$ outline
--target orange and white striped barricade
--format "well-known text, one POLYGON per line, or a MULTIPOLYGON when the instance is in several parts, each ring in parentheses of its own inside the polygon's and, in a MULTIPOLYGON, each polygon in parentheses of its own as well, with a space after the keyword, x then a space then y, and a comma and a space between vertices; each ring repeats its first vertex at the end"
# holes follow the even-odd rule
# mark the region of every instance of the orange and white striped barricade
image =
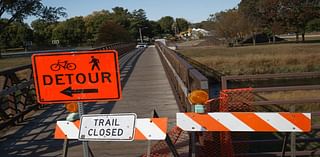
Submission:
POLYGON ((78 120, 73 122, 67 121, 57 121, 55 129, 54 138, 57 139, 78 139, 79 130, 80 126, 80 120, 78 120))
POLYGON ((177 126, 186 131, 221 131, 244 132, 307 132, 311 131, 311 113, 305 113, 271 112, 213 112, 211 113, 202 114, 192 113, 177 113, 177 126))
POLYGON ((135 133, 134 140, 165 140, 166 137, 167 127, 168 118, 143 118, 141 119, 137 119, 135 129, 135 133))
MULTIPOLYGON (((134 140, 165 140, 166 136, 168 118, 141 118, 137 119, 136 119, 134 140)), ((55 134, 54 138, 57 139, 78 139, 79 130, 80 126, 80 120, 78 120, 74 122, 64 121, 57 121, 55 130, 55 134)))

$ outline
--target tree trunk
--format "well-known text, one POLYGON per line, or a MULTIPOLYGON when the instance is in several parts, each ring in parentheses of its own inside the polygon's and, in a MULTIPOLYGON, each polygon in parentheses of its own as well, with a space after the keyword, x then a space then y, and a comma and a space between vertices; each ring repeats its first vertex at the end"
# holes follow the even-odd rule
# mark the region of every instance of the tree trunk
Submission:
POLYGON ((276 41, 275 33, 271 34, 273 35, 273 45, 274 43, 275 45, 276 41))
POLYGON ((299 27, 296 27, 296 33, 295 31, 296 35, 296 42, 299 42, 299 27))
POLYGON ((305 42, 305 30, 303 29, 301 36, 302 34, 302 42, 305 42))
POLYGON ((256 46, 256 36, 255 32, 252 32, 252 36, 253 46, 256 46))

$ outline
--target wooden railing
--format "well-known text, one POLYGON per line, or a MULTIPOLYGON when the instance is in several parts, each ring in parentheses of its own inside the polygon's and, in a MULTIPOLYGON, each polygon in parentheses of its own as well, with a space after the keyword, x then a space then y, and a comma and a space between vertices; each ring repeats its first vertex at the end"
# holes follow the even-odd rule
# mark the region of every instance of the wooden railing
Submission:
POLYGON ((169 81, 173 89, 174 94, 179 105, 180 111, 183 112, 192 111, 192 107, 187 99, 188 93, 189 93, 193 90, 198 89, 202 89, 207 91, 209 90, 208 85, 208 79, 186 61, 182 58, 174 51, 165 46, 161 43, 159 42, 155 43, 155 45, 158 50, 160 57, 165 69, 169 79, 169 81))
POLYGON ((113 43, 115 44, 111 44, 99 47, 98 47, 91 50, 116 50, 118 51, 118 55, 120 56, 129 51, 135 48, 135 43, 113 43))
POLYGON ((0 81, 2 90, 0 92, 0 130, 7 127, 9 125, 14 124, 17 122, 21 122, 26 114, 39 106, 36 101, 35 90, 33 84, 32 70, 31 65, 28 65, 19 67, 0 71, 0 81))
MULTIPOLYGON (((192 66, 185 60, 181 57, 174 51, 170 49, 158 41, 155 45, 158 51, 165 70, 169 80, 170 84, 173 89, 173 94, 174 94, 178 104, 180 112, 190 112, 194 111, 194 109, 188 100, 188 93, 194 90, 199 89, 209 91, 208 80, 205 76, 192 66)), ((194 131, 189 134, 189 156, 196 156, 196 135, 194 131)))

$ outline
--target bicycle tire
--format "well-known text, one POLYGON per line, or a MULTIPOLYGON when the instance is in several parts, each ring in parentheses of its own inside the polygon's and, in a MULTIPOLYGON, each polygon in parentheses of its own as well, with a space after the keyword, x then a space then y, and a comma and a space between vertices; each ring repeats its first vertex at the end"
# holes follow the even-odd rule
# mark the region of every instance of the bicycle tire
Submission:
POLYGON ((50 67, 52 71, 59 71, 60 69, 60 65, 58 64, 52 64, 50 67))
POLYGON ((74 63, 68 63, 66 67, 68 70, 75 70, 76 68, 76 64, 74 63))

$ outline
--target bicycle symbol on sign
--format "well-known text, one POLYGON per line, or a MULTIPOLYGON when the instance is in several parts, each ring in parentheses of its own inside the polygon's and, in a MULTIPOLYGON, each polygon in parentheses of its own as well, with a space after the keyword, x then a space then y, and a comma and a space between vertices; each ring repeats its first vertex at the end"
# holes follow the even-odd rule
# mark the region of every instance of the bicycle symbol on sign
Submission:
POLYGON ((74 63, 68 63, 68 62, 67 60, 62 62, 61 63, 59 59, 58 62, 51 65, 50 67, 52 71, 58 71, 62 68, 65 70, 75 70, 76 68, 76 64, 74 63))

